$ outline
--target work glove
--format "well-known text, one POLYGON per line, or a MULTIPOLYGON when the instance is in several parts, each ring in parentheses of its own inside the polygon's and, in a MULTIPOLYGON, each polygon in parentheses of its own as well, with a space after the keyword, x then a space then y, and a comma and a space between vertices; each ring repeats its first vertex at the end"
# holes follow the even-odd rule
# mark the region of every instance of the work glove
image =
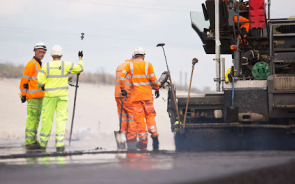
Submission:
POLYGON ((121 89, 121 95, 123 96, 127 96, 127 91, 125 89, 121 89))
POLYGON ((45 90, 44 85, 43 87, 41 87, 44 92, 45 90))
POLYGON ((22 96, 21 101, 22 103, 26 102, 26 96, 22 96))
POLYGON ((83 57, 83 51, 79 51, 78 54, 79 57, 83 57))
POLYGON ((26 89, 28 89, 28 83, 25 83, 24 85, 23 83, 23 87, 26 89))
POLYGON ((155 95, 157 99, 160 95, 160 94, 158 90, 154 92, 156 93, 155 94, 155 95))

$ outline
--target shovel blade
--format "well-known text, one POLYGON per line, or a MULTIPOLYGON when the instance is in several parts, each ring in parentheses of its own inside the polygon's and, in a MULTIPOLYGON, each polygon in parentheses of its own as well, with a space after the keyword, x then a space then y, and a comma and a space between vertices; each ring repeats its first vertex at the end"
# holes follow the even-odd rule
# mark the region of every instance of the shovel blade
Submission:
POLYGON ((114 131, 115 137, 117 144, 117 148, 120 149, 126 149, 126 139, 125 132, 123 131, 114 131))
POLYGON ((226 121, 229 122, 237 122, 239 121, 238 114, 238 107, 236 107, 230 106, 232 107, 227 107, 227 112, 226 121))

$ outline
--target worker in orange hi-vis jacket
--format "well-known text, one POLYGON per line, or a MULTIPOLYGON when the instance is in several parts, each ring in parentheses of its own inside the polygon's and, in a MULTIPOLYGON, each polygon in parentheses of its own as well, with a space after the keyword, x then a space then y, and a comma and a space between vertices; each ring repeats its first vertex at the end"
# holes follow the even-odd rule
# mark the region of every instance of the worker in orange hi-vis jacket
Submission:
POLYGON ((126 64, 121 74, 120 83, 121 93, 126 95, 128 94, 125 88, 125 80, 128 75, 130 75, 131 99, 133 105, 134 113, 134 119, 137 124, 138 128, 138 132, 139 142, 140 148, 144 150, 147 148, 148 137, 147 128, 150 133, 153 140, 153 149, 157 150, 159 147, 157 128, 155 120, 156 113, 153 104, 152 87, 155 91, 155 95, 157 99, 160 96, 159 91, 159 84, 157 84, 157 79, 154 73, 153 67, 151 63, 144 61, 145 56, 145 52, 143 48, 139 47, 134 50, 134 60, 126 64))
MULTIPOLYGON (((128 76, 125 79, 125 89, 127 93, 126 99, 125 100, 123 104, 122 115, 122 120, 121 131, 124 131, 127 139, 127 145, 129 149, 134 148, 136 147, 137 139, 137 125, 133 118, 134 113, 131 99, 130 82, 130 75, 126 75, 128 76)), ((115 93, 115 98, 117 105, 118 116, 120 120, 121 106, 122 103, 121 99, 123 100, 124 96, 120 96, 121 90, 119 80, 121 76, 121 73, 127 64, 133 61, 133 58, 132 58, 128 60, 118 66, 116 70, 116 74, 115 93)))
POLYGON ((26 66, 20 83, 21 99, 22 103, 28 101, 27 109, 26 132, 25 130, 26 140, 25 138, 26 149, 38 149, 40 148, 39 144, 37 140, 37 134, 40 118, 42 107, 42 103, 45 92, 37 85, 37 75, 41 69, 42 65, 41 59, 42 60, 47 50, 45 43, 39 42, 34 47, 35 56, 28 62, 26 66))

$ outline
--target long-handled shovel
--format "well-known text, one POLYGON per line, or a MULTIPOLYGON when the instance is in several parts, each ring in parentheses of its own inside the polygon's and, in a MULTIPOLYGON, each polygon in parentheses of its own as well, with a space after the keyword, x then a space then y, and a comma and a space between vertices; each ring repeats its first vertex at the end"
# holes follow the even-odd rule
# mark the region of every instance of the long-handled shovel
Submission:
POLYGON ((190 95, 192 80, 194 68, 194 66, 197 62, 198 64, 198 59, 196 58, 195 57, 192 61, 192 70, 191 74, 190 83, 188 94, 186 106, 184 118, 183 128, 185 132, 186 118, 188 106, 190 95))
MULTIPOLYGON (((158 46, 162 47, 165 58, 167 70, 168 73, 169 71, 169 77, 171 89, 173 100, 175 108, 175 109, 177 116, 179 122, 180 122, 179 112, 178 111, 178 107, 176 103, 176 99, 175 95, 174 88, 172 81, 172 78, 171 77, 169 68, 166 56, 164 48, 165 43, 158 43, 156 47, 160 47, 158 46)), ((184 133, 183 128, 180 123, 179 123, 180 133, 184 133)))
MULTIPOLYGON (((77 74, 76 84, 75 87, 75 91, 74 104, 73 109, 72 120, 70 134, 69 143, 69 147, 71 143, 72 134, 74 119, 75 114, 76 100, 77 94, 77 90, 79 86, 78 87, 79 75, 81 74, 77 74)), ((81 33, 81 50, 82 52, 82 47, 83 43, 84 33, 81 33)))
POLYGON ((120 127, 119 131, 114 131, 115 138, 117 143, 117 148, 120 149, 126 149, 126 139, 125 132, 123 131, 121 131, 122 118, 123 104, 126 98, 126 95, 122 100, 121 93, 120 96, 121 104, 120 119, 120 127))

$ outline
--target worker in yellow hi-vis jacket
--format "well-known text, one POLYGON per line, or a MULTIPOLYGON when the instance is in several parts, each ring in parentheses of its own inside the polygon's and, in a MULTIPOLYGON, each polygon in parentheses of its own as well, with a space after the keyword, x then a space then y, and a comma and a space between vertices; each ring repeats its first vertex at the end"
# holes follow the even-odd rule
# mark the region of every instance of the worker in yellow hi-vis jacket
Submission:
POLYGON ((46 149, 46 146, 50 137, 53 121, 54 114, 56 110, 56 133, 55 137, 56 143, 56 147, 57 151, 64 151, 64 142, 65 130, 66 122, 68 118, 68 74, 78 74, 84 70, 84 65, 82 59, 84 53, 80 50, 78 54, 79 58, 79 62, 77 65, 73 63, 66 61, 60 61, 63 54, 62 46, 54 45, 51 51, 51 56, 53 57, 53 61, 46 63, 41 70, 38 75, 38 86, 44 87, 45 93, 42 106, 42 115, 41 113, 42 121, 40 135, 40 145, 42 149, 46 149))

